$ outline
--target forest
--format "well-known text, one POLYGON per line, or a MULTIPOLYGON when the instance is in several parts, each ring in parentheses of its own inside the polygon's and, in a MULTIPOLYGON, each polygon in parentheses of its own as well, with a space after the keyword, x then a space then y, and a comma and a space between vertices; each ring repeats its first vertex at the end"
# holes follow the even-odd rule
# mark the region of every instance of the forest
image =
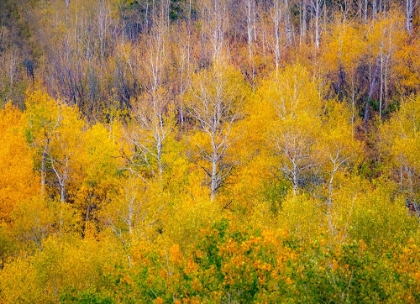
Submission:
POLYGON ((0 0, 0 303, 420 303, 420 1, 411 0, 0 0))

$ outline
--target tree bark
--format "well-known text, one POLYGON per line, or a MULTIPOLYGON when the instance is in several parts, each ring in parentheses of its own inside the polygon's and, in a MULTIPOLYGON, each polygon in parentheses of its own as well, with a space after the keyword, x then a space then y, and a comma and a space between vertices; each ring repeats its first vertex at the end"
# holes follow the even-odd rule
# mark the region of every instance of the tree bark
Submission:
POLYGON ((374 73, 370 83, 368 96, 365 105, 363 120, 366 124, 369 118, 369 111, 371 100, 372 102, 373 95, 376 91, 379 83, 379 79, 381 70, 380 63, 380 57, 378 57, 376 61, 374 73))
POLYGON ((46 144, 42 153, 41 166, 41 195, 44 196, 45 194, 46 176, 46 165, 48 154, 49 144, 50 140, 48 138, 46 141, 46 144))
POLYGON ((282 15, 282 12, 280 4, 280 0, 275 0, 274 5, 272 17, 274 27, 275 43, 274 49, 275 53, 275 64, 276 70, 277 72, 279 68, 280 54, 280 23, 282 15))
POLYGON ((300 4, 300 44, 301 44, 305 41, 306 37, 307 27, 307 5, 306 0, 301 0, 300 4))
POLYGON ((408 33, 409 34, 411 35, 412 34, 413 26, 413 19, 414 5, 413 1, 415 0, 406 0, 405 3, 406 13, 405 11, 406 25, 406 29, 408 33))

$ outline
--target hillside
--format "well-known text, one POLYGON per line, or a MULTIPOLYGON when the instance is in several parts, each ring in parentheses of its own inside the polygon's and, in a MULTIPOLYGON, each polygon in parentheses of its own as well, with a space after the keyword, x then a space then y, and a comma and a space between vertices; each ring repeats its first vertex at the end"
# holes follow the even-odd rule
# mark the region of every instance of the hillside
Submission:
POLYGON ((0 237, 0 303, 330 303, 420 303, 420 238, 419 229, 420 199, 420 63, 419 4, 414 0, 225 0, 0 0, 0 237))

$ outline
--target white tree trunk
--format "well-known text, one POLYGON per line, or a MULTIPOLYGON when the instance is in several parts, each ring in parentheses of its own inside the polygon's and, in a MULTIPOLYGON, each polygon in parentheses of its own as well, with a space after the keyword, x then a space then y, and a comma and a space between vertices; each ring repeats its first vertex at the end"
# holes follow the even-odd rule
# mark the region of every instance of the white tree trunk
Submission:
POLYGON ((312 3, 312 8, 315 20, 315 47, 316 51, 318 51, 320 46, 321 28, 320 22, 322 10, 324 4, 324 0, 313 0, 312 3))
POLYGON ((413 27, 413 19, 414 5, 413 1, 415 0, 407 0, 405 1, 406 9, 406 29, 408 33, 409 34, 411 35, 413 27))
POLYGON ((301 0, 300 5, 300 41, 301 45, 305 40, 306 38, 307 26, 307 0, 301 0))
POLYGON ((376 19, 376 17, 378 10, 377 4, 377 0, 373 0, 372 3, 372 18, 375 19, 376 19))
POLYGON ((255 25, 255 4, 254 0, 245 0, 246 13, 247 27, 247 34, 248 50, 249 62, 251 66, 251 75, 252 85, 254 82, 255 70, 253 58, 253 48, 255 25))
POLYGON ((282 8, 280 4, 280 0, 275 0, 274 2, 274 6, 272 14, 273 26, 274 26, 275 44, 274 48, 275 54, 275 64, 276 70, 277 72, 279 68, 280 54, 280 24, 282 16, 282 8))
POLYGON ((285 13, 285 31, 287 44, 289 45, 292 43, 293 33, 291 19, 290 15, 290 11, 289 0, 284 0, 284 4, 285 8, 284 7, 285 13))

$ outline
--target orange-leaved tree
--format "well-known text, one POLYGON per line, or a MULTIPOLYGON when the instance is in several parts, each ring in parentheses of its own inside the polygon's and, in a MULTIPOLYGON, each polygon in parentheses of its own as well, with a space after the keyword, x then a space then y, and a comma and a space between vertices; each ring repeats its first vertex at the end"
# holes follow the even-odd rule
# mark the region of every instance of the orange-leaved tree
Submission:
POLYGON ((37 185, 38 179, 33 170, 33 154, 26 141, 24 129, 25 119, 21 111, 14 107, 9 102, 4 109, 0 110, 0 139, 1 143, 0 156, 1 167, 0 172, 0 205, 0 223, 3 221, 9 222, 11 213, 18 202, 25 200, 38 193, 37 185))

